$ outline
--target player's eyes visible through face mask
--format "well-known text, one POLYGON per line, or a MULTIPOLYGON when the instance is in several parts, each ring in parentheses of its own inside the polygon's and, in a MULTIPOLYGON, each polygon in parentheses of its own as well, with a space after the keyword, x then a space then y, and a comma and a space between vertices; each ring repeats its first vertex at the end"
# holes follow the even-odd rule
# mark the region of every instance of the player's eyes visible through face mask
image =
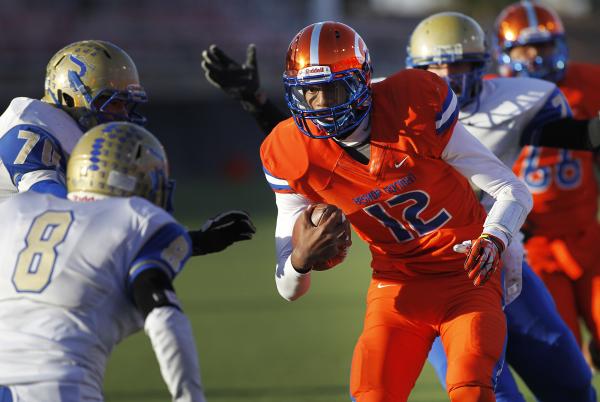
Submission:
POLYGON ((472 62, 454 62, 456 63, 440 64, 433 64, 428 66, 427 70, 436 74, 441 77, 445 77, 453 75, 468 73, 474 70, 474 66, 472 62))
POLYGON ((349 94, 348 87, 345 82, 340 80, 316 85, 304 86, 302 89, 302 95, 309 107, 313 109, 318 109, 336 106, 347 102, 349 98, 349 94))
POLYGON ((131 106, 127 101, 117 96, 113 97, 112 94, 107 94, 98 96, 94 101, 93 106, 98 110, 102 112, 106 113, 110 115, 121 116, 128 116, 130 112, 131 106))
POLYGON ((523 62, 529 62, 534 61, 536 57, 546 57, 552 55, 555 49, 555 45, 554 42, 544 42, 540 43, 520 46, 516 46, 510 50, 509 55, 513 60, 523 62))

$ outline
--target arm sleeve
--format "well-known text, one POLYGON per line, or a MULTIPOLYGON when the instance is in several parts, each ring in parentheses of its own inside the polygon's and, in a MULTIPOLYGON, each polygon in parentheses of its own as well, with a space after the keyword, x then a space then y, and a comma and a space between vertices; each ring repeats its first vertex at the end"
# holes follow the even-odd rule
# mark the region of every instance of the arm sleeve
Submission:
POLYGON ((66 194, 65 183, 66 159, 57 141, 51 134, 40 127, 31 125, 19 125, 11 128, 0 140, 0 158, 10 175, 11 180, 20 192, 32 189, 37 191, 48 192, 61 195, 60 185, 66 194), (45 184, 35 187, 37 182, 46 182, 45 184), (52 186, 49 182, 56 183, 52 186))
POLYGON ((522 131, 520 141, 520 145, 526 145, 531 143, 533 138, 538 137, 540 129, 548 124, 559 121, 563 119, 572 117, 572 112, 568 104, 568 102, 558 87, 554 86, 553 90, 547 98, 542 106, 533 117, 522 131))
POLYGON ((442 158, 476 186, 493 197, 495 201, 485 221, 483 231, 499 238, 508 246, 512 237, 520 228, 533 205, 532 197, 526 186, 514 175, 512 171, 466 130, 462 124, 458 122, 451 137, 442 154, 442 158))
POLYGON ((279 123, 289 117, 268 99, 266 99, 265 103, 261 104, 257 102, 253 102, 241 101, 243 109, 250 113, 257 123, 264 135, 267 136, 275 127, 279 123))
POLYGON ((162 376, 172 396, 173 402, 201 402, 205 401, 200 375, 200 367, 191 326, 188 319, 179 309, 169 306, 154 308, 146 318, 144 326, 145 331, 150 340, 159 365, 162 376))
POLYGON ((200 370, 192 331, 188 320, 181 310, 172 285, 172 280, 183 267, 190 255, 191 244, 187 233, 181 225, 171 222, 160 227, 143 246, 131 263, 128 275, 129 288, 137 307, 145 317, 144 329, 150 340, 159 364, 162 376, 172 396, 172 400, 178 402, 205 401, 200 378, 200 370))
POLYGON ((292 234, 294 225, 298 216, 311 204, 306 198, 297 194, 276 193, 276 202, 278 210, 277 222, 275 231, 276 265, 276 273, 275 278, 278 291, 283 298, 289 301, 296 300, 307 292, 310 286, 310 273, 302 274, 296 271, 291 264, 292 242, 292 234))
POLYGON ((549 123, 538 130, 535 134, 523 139, 523 145, 530 145, 581 150, 594 150, 600 146, 600 120, 596 119, 590 120, 577 120, 570 118, 566 118, 549 123))

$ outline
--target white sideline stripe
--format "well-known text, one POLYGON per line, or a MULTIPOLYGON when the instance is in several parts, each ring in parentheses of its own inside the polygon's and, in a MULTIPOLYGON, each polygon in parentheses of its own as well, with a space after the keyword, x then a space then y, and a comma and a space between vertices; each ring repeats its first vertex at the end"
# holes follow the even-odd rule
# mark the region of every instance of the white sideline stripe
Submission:
POLYGON ((444 112, 443 111, 442 117, 438 120, 436 122, 436 129, 438 129, 445 124, 454 112, 456 108, 457 102, 457 98, 453 91, 452 93, 452 98, 451 102, 444 112))

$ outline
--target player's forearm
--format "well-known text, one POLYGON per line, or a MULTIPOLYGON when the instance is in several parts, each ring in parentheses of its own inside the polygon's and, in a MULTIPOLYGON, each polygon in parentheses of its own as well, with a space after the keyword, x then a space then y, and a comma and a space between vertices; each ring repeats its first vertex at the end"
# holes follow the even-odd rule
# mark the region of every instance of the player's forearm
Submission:
POLYGON ((522 145, 532 145, 550 147, 574 149, 575 150, 597 150, 600 146, 600 119, 584 120, 577 120, 570 118, 566 118, 546 124, 538 130, 533 135, 522 138, 522 145))
POLYGON ((243 108, 253 116, 265 136, 269 134, 275 127, 278 124, 289 117, 286 114, 278 108, 267 98, 263 94, 263 99, 257 99, 256 102, 241 101, 243 108))
POLYGON ((494 198, 495 202, 490 211, 484 225, 484 232, 496 235, 508 244, 511 238, 520 228, 533 205, 531 194, 525 185, 514 175, 510 169, 506 166, 475 138, 467 132, 463 125, 458 124, 442 156, 447 162, 479 188, 494 198))
POLYGON ((205 402, 200 376, 200 369, 191 326, 186 316, 179 309, 169 306, 152 309, 145 321, 145 331, 150 339, 159 364, 162 376, 172 396, 173 402, 205 402))
POLYGON ((306 293, 310 287, 310 273, 306 274, 302 274, 296 271, 291 263, 292 243, 292 235, 294 226, 298 216, 311 204, 307 199, 297 194, 286 194, 276 193, 276 202, 278 209, 278 213, 275 234, 275 245, 277 262, 275 279, 277 288, 280 295, 288 301, 292 301, 297 299, 306 293))
POLYGON ((279 261, 276 269, 276 273, 275 277, 277 289, 280 295, 285 299, 289 301, 294 301, 307 293, 310 287, 311 277, 310 273, 300 273, 294 269, 291 263, 291 256, 289 256, 282 261, 279 261))

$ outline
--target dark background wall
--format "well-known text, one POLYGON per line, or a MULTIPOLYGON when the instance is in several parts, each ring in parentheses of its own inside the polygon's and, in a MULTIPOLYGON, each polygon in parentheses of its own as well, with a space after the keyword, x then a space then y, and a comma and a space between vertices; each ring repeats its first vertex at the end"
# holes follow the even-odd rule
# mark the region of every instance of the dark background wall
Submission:
MULTIPOLYGON (((200 52, 215 42, 237 59, 243 59, 248 42, 256 42, 262 83, 271 97, 283 107, 281 75, 285 53, 290 40, 302 27, 319 20, 337 19, 354 27, 365 39, 374 61, 376 75, 385 76, 401 68, 404 64, 405 48, 410 33, 421 18, 434 11, 458 9, 477 18, 486 31, 490 31, 496 14, 511 1, 497 0, 448 0, 430 1, 432 9, 414 12, 415 1, 349 0, 261 1, 237 0, 220 1, 202 0, 3 0, 0 4, 0 26, 4 27, 0 40, 0 107, 4 107, 16 96, 42 97, 45 64, 56 50, 71 42, 84 39, 101 39, 111 41, 125 49, 135 59, 143 83, 150 97, 150 103, 143 108, 149 119, 148 128, 162 140, 170 155, 174 176, 181 179, 214 177, 241 181, 261 175, 258 151, 262 135, 253 121, 236 104, 205 81, 200 65, 200 52)), ((574 59, 598 63, 600 59, 597 1, 578 0, 569 3, 573 9, 575 3, 587 5, 584 15, 573 16, 562 14, 566 26, 571 53, 574 59)))

